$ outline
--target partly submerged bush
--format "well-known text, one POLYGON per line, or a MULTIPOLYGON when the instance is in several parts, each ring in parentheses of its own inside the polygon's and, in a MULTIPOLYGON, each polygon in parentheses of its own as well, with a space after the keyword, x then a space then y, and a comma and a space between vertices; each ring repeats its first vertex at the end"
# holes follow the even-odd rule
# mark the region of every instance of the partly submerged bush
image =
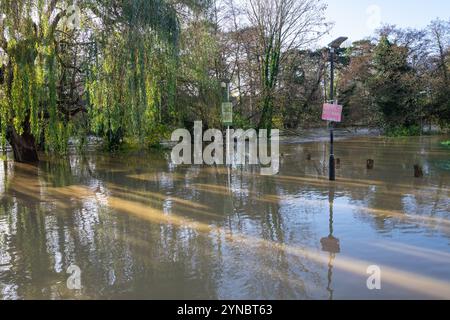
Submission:
POLYGON ((413 136, 417 136, 421 135, 421 130, 420 126, 416 125, 412 125, 414 126, 405 127, 407 126, 401 126, 389 127, 385 130, 385 134, 388 136, 393 137, 402 137, 413 136))

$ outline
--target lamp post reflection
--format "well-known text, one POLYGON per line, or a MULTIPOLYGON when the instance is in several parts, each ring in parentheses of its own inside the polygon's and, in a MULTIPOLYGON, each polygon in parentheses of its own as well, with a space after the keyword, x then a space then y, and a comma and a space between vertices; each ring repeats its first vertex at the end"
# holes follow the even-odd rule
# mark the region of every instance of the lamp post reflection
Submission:
POLYGON ((329 299, 333 301, 333 295, 334 291, 332 287, 333 263, 336 256, 336 254, 340 253, 340 240, 333 236, 333 207, 334 203, 335 193, 334 187, 330 187, 329 194, 329 233, 328 237, 323 238, 320 240, 322 247, 322 251, 329 253, 328 274, 328 281, 327 290, 329 293, 329 299))
MULTIPOLYGON (((225 77, 222 81, 221 86, 223 90, 222 115, 222 120, 223 124, 227 126, 226 137, 226 151, 227 149, 226 159, 230 158, 231 151, 230 150, 231 138, 229 133, 230 129, 230 125, 232 125, 232 119, 229 119, 229 114, 228 116, 224 113, 225 109, 225 105, 229 104, 231 102, 230 95, 230 90, 231 80, 225 77)), ((225 167, 227 167, 227 182, 226 182, 228 193, 227 198, 225 198, 224 209, 224 213, 228 218, 230 232, 231 234, 231 214, 234 210, 233 200, 232 179, 231 169, 233 168, 231 163, 225 167)))

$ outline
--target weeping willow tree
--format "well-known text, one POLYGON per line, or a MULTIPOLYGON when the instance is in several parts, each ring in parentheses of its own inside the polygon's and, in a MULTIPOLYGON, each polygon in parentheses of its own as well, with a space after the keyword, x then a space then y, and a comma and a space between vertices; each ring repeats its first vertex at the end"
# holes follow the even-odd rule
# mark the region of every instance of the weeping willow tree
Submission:
POLYGON ((115 149, 125 137, 137 138, 141 143, 148 142, 163 124, 176 123, 177 119, 174 105, 180 25, 178 17, 180 11, 202 10, 210 2, 202 0, 88 0, 75 2, 70 0, 0 0, 0 135, 3 148, 7 141, 13 148, 15 160, 22 162, 38 162, 38 148, 42 147, 49 152, 66 153, 69 136, 76 134, 92 132, 104 136, 110 149, 115 149), (82 16, 78 28, 69 28, 67 22, 72 19, 75 8, 79 8, 82 16), (82 129, 74 124, 79 114, 87 115, 86 128, 82 129))
POLYGON ((209 5, 210 1, 120 0, 98 0, 92 10, 103 22, 103 28, 94 34, 99 58, 92 67, 87 83, 88 100, 90 105, 89 112, 92 131, 99 135, 104 136, 110 149, 116 149, 126 137, 134 138, 142 145, 151 144, 159 139, 170 124, 176 124, 179 120, 175 109, 176 85, 179 52, 180 24, 178 17, 181 8, 191 11, 201 11, 209 5))
POLYGON ((1 103, 0 108, 0 131, 1 143, 5 151, 7 140, 13 149, 15 160, 21 162, 38 162, 37 143, 42 141, 50 150, 60 150, 65 148, 69 134, 68 115, 70 111, 60 104, 61 92, 59 88, 59 75, 63 67, 58 60, 58 48, 62 38, 56 34, 60 32, 71 33, 61 22, 70 13, 66 10, 71 3, 65 1, 25 0, 0 0, 0 53, 2 58, 0 62, 1 73, 0 90, 1 103))
POLYGON ((179 24, 175 8, 167 2, 160 0, 136 0, 114 1, 99 1, 104 11, 96 10, 95 12, 104 22, 104 29, 94 35, 98 44, 99 57, 91 70, 87 85, 90 104, 90 119, 93 131, 104 136, 110 149, 118 148, 124 137, 133 137, 138 139, 141 143, 145 143, 147 138, 157 132, 158 125, 168 122, 167 117, 173 116, 173 98, 175 94, 175 75, 177 60, 177 48, 179 33, 179 24), (107 8, 116 8, 111 12, 107 8))

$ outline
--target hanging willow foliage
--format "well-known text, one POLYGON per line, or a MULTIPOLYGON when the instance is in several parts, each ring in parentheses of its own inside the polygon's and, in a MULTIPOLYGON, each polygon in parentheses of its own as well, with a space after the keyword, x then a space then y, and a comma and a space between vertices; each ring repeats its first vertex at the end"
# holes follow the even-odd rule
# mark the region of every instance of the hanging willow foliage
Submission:
POLYGON ((68 126, 63 116, 58 110, 58 103, 57 84, 59 71, 55 53, 57 43, 54 34, 57 22, 53 16, 53 25, 49 22, 55 9, 53 1, 11 0, 1 0, 0 5, 0 14, 2 18, 0 32, 3 54, 6 58, 2 63, 2 68, 6 70, 4 80, 0 87, 0 94, 2 98, 0 109, 0 131, 2 144, 5 145, 8 127, 12 126, 18 134, 22 135, 26 130, 28 134, 33 135, 36 141, 41 141, 41 135, 45 134, 45 146, 50 150, 65 153, 70 126, 68 126))
POLYGON ((121 16, 116 16, 107 12, 98 13, 104 20, 109 31, 106 39, 103 34, 96 36, 101 58, 96 66, 92 68, 88 84, 89 100, 91 104, 90 117, 93 131, 106 137, 110 148, 116 148, 121 142, 123 138, 128 136, 138 138, 140 143, 144 143, 154 132, 161 122, 163 108, 167 115, 173 115, 173 107, 175 92, 175 80, 177 48, 179 31, 179 27, 175 9, 167 2, 159 0, 136 0, 132 1, 105 1, 119 9, 121 16))
POLYGON ((70 21, 69 10, 74 0, 0 0, 0 130, 1 140, 4 146, 11 132, 29 137, 49 151, 66 153, 69 136, 93 132, 105 137, 110 148, 115 148, 127 137, 137 138, 139 142, 147 144, 163 129, 163 124, 176 123, 175 101, 180 27, 175 6, 199 8, 209 1, 199 0, 93 0, 76 1, 84 18, 80 30, 72 31, 65 23, 70 21), (79 111, 88 113, 82 128, 74 119, 79 111))

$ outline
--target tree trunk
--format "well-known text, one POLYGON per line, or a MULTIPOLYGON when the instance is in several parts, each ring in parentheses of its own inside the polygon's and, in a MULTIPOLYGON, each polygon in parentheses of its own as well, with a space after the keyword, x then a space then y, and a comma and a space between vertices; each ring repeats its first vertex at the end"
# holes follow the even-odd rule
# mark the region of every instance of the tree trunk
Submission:
POLYGON ((39 156, 38 158, 37 148, 34 136, 30 132, 29 126, 24 126, 24 132, 21 136, 17 133, 14 127, 9 128, 7 137, 10 144, 13 150, 14 158, 15 162, 28 163, 35 163, 39 162, 39 156))

